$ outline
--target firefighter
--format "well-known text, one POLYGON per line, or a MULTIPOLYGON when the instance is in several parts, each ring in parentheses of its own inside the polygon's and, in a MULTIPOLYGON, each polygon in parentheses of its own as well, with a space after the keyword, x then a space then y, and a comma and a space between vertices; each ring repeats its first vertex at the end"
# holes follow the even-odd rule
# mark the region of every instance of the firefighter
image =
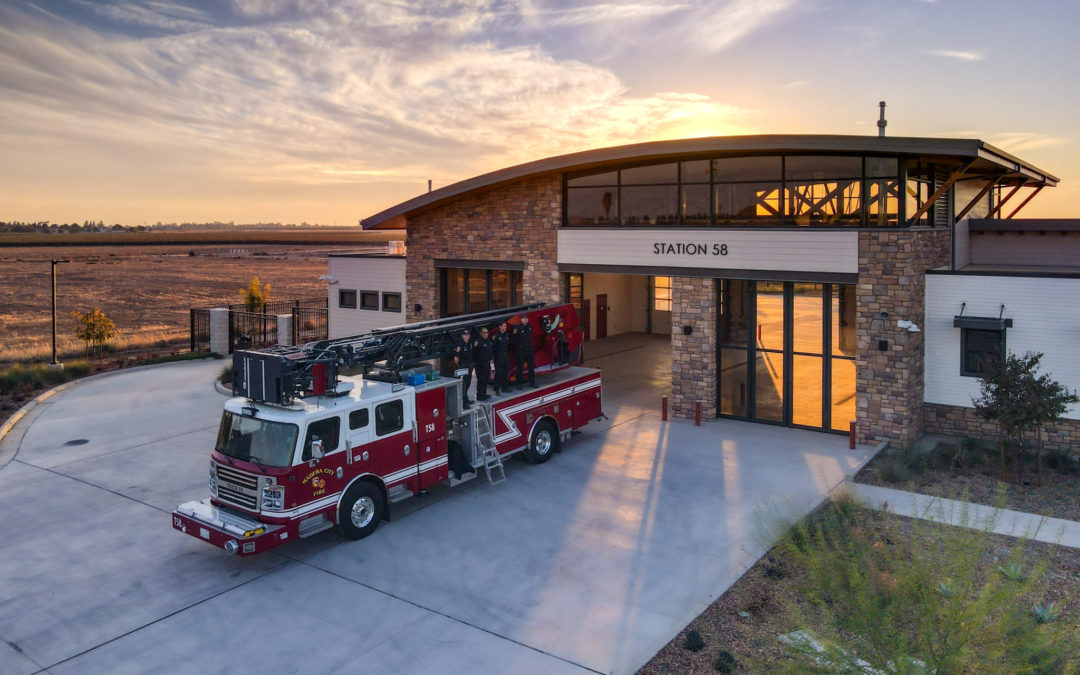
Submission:
POLYGON ((493 346, 495 374, 494 389, 497 395, 509 391, 509 383, 508 379, 510 363, 509 355, 510 337, 507 324, 504 320, 499 325, 491 339, 493 346))
POLYGON ((529 322, 528 314, 523 314, 519 324, 514 331, 514 344, 516 359, 517 382, 518 386, 524 386, 524 366, 528 364, 528 380, 530 388, 538 388, 535 379, 535 359, 532 345, 533 329, 529 322))
POLYGON ((459 341, 455 349, 455 355, 457 359, 458 368, 466 371, 462 378, 462 402, 463 408, 469 408, 473 402, 468 396, 468 390, 471 385, 472 379, 472 371, 474 364, 474 360, 472 346, 470 341, 471 335, 469 330, 465 329, 462 333, 459 341))
POLYGON ((472 342, 473 355, 477 380, 476 400, 483 401, 490 399, 487 389, 490 382, 490 372, 493 353, 492 343, 488 338, 488 327, 480 327, 479 336, 474 338, 472 342))

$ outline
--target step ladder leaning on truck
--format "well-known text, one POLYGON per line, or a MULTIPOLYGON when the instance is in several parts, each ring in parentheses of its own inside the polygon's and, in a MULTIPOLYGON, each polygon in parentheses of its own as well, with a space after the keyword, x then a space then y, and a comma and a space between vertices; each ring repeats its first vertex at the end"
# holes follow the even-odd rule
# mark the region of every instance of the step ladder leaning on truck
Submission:
POLYGON ((574 306, 534 304, 383 329, 360 335, 297 346, 234 353, 234 398, 226 402, 216 443, 210 454, 210 498, 181 504, 173 513, 173 528, 241 556, 255 554, 335 526, 347 537, 357 539, 370 535, 391 512, 391 505, 443 482, 453 485, 476 476, 482 468, 491 486, 506 481, 505 457, 519 453, 532 464, 546 462, 572 431, 602 416, 600 371, 580 366, 582 338, 574 306), (504 392, 468 410, 462 408, 462 379, 440 375, 432 364, 452 354, 462 330, 517 322, 525 314, 538 329, 533 336, 539 388, 504 392), (361 376, 338 376, 338 370, 351 367, 364 371, 361 376))

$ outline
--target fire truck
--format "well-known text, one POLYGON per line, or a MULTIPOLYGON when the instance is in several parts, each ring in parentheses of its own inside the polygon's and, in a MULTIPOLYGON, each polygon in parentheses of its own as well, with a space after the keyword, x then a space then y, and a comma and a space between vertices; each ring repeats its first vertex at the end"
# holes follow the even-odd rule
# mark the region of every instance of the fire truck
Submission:
POLYGON ((366 334, 289 347, 236 351, 233 358, 233 397, 226 402, 209 467, 210 498, 180 504, 171 515, 174 528, 238 556, 251 556, 336 526, 344 536, 354 540, 368 536, 391 515, 391 506, 443 482, 454 486, 483 474, 493 486, 505 479, 504 458, 519 452, 528 463, 546 463, 573 431, 601 417, 601 371, 581 366, 582 336, 574 306, 534 304, 376 330, 366 334), (497 395, 469 407, 460 370, 454 370, 452 357, 464 332, 508 322, 513 330, 525 315, 534 328, 532 340, 536 362, 537 388, 523 388, 524 381, 497 395))

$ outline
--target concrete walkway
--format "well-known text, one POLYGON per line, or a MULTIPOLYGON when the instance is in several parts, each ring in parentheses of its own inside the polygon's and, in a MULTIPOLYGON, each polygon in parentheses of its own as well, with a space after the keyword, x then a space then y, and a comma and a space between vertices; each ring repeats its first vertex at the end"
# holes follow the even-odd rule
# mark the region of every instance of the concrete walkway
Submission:
POLYGON ((990 527, 994 533, 1076 548, 1080 548, 1080 522, 1071 521, 955 500, 929 496, 917 493, 878 486, 849 482, 848 487, 852 493, 872 508, 911 517, 975 529, 990 527))
POLYGON ((40 403, 0 444, 16 454, 0 473, 0 674, 43 672, 305 672, 633 673, 742 575, 773 543, 761 532, 762 518, 803 516, 872 456, 871 447, 849 451, 844 437, 726 420, 702 424, 659 421, 659 397, 667 390, 664 341, 629 340, 619 350, 592 352, 588 363, 604 369, 604 409, 611 419, 589 425, 547 464, 534 466, 513 459, 507 463, 508 481, 494 488, 479 480, 395 505, 394 519, 365 540, 350 542, 331 530, 248 560, 233 557, 171 529, 170 512, 179 502, 206 496, 208 458, 224 399, 211 385, 221 362, 179 364, 79 383, 40 403))

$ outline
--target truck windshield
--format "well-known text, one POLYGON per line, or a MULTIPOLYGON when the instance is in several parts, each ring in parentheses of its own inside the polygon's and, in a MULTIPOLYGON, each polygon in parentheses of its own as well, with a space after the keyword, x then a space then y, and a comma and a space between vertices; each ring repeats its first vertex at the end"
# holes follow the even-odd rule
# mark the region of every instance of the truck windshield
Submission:
POLYGON ((298 433, 298 425, 257 419, 224 411, 215 449, 224 454, 237 459, 275 467, 286 467, 291 466, 298 433))

